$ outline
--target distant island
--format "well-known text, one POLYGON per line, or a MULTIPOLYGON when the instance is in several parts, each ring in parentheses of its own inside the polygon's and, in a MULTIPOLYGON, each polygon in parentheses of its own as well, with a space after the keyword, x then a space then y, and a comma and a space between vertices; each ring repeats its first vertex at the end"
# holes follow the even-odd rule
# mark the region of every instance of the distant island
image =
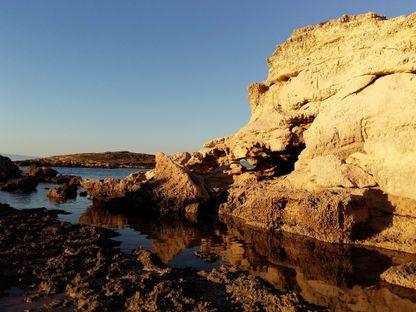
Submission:
POLYGON ((16 164, 20 166, 28 166, 33 165, 53 167, 76 167, 99 168, 131 168, 142 167, 153 168, 155 165, 155 156, 151 154, 137 153, 126 151, 115 151, 117 152, 85 153, 63 155, 15 161, 16 164))

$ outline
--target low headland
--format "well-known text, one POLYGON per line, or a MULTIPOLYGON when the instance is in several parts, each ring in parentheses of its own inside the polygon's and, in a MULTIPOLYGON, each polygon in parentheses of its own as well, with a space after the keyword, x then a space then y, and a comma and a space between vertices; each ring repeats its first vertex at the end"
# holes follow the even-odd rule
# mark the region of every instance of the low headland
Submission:
POLYGON ((155 166, 155 156, 151 154, 139 153, 135 153, 127 151, 117 151, 113 152, 91 153, 84 153, 64 155, 54 156, 24 160, 14 162, 20 166, 29 166, 34 165, 52 167, 75 167, 98 168, 141 168, 139 167, 152 168, 155 166))

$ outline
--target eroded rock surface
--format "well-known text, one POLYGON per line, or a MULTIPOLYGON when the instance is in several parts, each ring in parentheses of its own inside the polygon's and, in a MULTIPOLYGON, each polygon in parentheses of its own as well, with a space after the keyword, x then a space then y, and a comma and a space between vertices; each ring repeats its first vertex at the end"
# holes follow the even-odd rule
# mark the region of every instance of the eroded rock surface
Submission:
POLYGON ((137 173, 130 175, 124 179, 115 179, 87 180, 82 182, 82 186, 84 187, 91 197, 99 201, 118 204, 123 203, 127 204, 140 210, 156 210, 160 212, 180 211, 184 212, 187 206, 192 205, 187 210, 195 210, 195 204, 206 202, 210 198, 204 183, 203 178, 192 172, 187 168, 179 164, 169 157, 162 153, 156 154, 156 166, 153 171, 146 173, 137 173))
POLYGON ((51 300, 55 309, 68 309, 82 311, 209 311, 254 311, 259 310, 290 311, 323 310, 318 307, 308 304, 298 295, 293 292, 280 292, 258 278, 232 267, 224 267, 208 272, 185 269, 174 269, 164 266, 155 255, 142 249, 136 249, 132 254, 123 254, 111 239, 116 234, 112 231, 91 226, 79 225, 56 221, 57 212, 37 209, 19 211, 0 205, 0 253, 0 304, 5 291, 12 287, 18 287, 24 290, 22 304, 15 309, 22 310, 39 304, 41 310, 51 309, 51 300))
POLYGON ((237 217, 252 225, 294 232, 331 242, 345 241, 416 252, 416 222, 414 210, 416 168, 416 151, 414 141, 416 137, 416 40, 413 35, 416 29, 416 14, 389 19, 371 13, 357 16, 348 16, 295 30, 289 39, 278 47, 268 60, 269 72, 266 81, 249 86, 249 96, 252 112, 251 121, 234 135, 209 142, 205 154, 227 154, 229 165, 236 160, 246 159, 257 167, 251 175, 257 177, 240 181, 237 177, 227 191, 229 196, 219 212, 237 217), (391 201, 391 197, 408 199, 391 201))
POLYGON ((249 88, 249 98, 252 114, 250 122, 235 134, 208 142, 203 150, 192 153, 177 153, 171 156, 160 155, 156 157, 156 169, 148 173, 135 191, 121 196, 140 207, 154 205, 159 211, 204 211, 202 203, 219 205, 220 216, 237 218, 250 225, 277 231, 287 231, 330 242, 362 244, 416 253, 416 145, 416 14, 389 19, 372 13, 355 16, 348 16, 295 30, 289 39, 278 47, 268 60, 269 72, 265 82, 251 84, 249 88))

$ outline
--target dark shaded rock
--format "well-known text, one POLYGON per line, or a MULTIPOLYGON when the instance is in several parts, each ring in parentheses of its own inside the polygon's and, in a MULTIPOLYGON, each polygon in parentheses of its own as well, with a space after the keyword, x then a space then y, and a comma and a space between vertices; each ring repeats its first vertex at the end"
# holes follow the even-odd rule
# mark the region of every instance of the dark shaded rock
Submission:
POLYGON ((212 253, 200 251, 195 251, 194 254, 196 256, 207 262, 211 263, 215 262, 220 259, 219 255, 212 253))
POLYGON ((50 200, 57 201, 65 201, 69 199, 76 198, 77 194, 77 188, 78 188, 76 184, 72 184, 68 183, 60 187, 54 187, 48 192, 48 196, 50 200))
POLYGON ((0 203, 0 217, 3 217, 8 215, 13 214, 19 213, 19 210, 16 209, 11 207, 7 204, 4 204, 0 203))
POLYGON ((11 178, 16 177, 20 174, 21 171, 19 169, 8 157, 4 157, 0 155, 0 182, 5 181, 11 178))
POLYGON ((51 168, 43 166, 39 167, 35 165, 31 165, 24 173, 26 176, 37 177, 35 178, 53 177, 57 176, 58 172, 55 170, 51 168))
POLYGON ((17 178, 9 180, 1 185, 0 188, 2 191, 13 192, 18 192, 27 193, 36 190, 38 183, 33 177, 25 177, 21 178, 17 178))
POLYGON ((79 196, 84 197, 86 197, 88 194, 88 192, 84 191, 80 191, 79 194, 79 196))

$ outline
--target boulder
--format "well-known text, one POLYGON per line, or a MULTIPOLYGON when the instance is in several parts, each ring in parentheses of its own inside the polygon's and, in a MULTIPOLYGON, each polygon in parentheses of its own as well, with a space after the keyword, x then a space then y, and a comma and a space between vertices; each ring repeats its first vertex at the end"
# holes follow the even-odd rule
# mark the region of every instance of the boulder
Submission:
POLYGON ((205 187, 203 178, 176 162, 171 158, 162 153, 156 154, 156 168, 152 171, 134 173, 123 179, 117 179, 111 178, 82 181, 81 185, 95 201, 106 202, 108 203, 107 207, 119 205, 119 209, 126 206, 139 210, 150 210, 165 213, 173 211, 179 211, 184 212, 186 207, 192 204, 197 204, 206 202, 210 197, 205 187))
POLYGON ((28 176, 39 178, 46 178, 44 177, 52 178, 57 176, 58 172, 55 170, 51 168, 43 166, 39 167, 35 165, 31 165, 24 173, 27 177, 28 176))
POLYGON ((54 187, 49 190, 48 195, 49 199, 55 201, 62 202, 67 200, 70 199, 76 198, 77 194, 77 188, 78 188, 76 184, 67 183, 60 187, 54 187))
POLYGON ((91 198, 100 200, 104 200, 112 198, 121 198, 127 196, 128 193, 136 191, 140 186, 142 182, 146 179, 144 172, 135 172, 123 179, 110 178, 98 179, 92 179, 82 180, 80 184, 87 192, 91 198))
POLYGON ((144 184, 142 191, 146 193, 145 196, 153 205, 157 206, 159 211, 165 212, 170 211, 182 211, 190 204, 207 202, 209 198, 209 194, 205 187, 204 182, 202 177, 193 173, 185 167, 175 162, 169 157, 162 153, 156 153, 156 166, 153 177, 144 184))
POLYGON ((21 173, 19 169, 8 157, 4 157, 0 155, 0 182, 5 181, 9 179, 17 176, 21 173))
POLYGON ((6 182, 1 185, 0 188, 2 191, 13 192, 29 193, 30 192, 35 191, 38 184, 36 180, 32 177, 22 177, 24 178, 20 178, 10 179, 6 182))

